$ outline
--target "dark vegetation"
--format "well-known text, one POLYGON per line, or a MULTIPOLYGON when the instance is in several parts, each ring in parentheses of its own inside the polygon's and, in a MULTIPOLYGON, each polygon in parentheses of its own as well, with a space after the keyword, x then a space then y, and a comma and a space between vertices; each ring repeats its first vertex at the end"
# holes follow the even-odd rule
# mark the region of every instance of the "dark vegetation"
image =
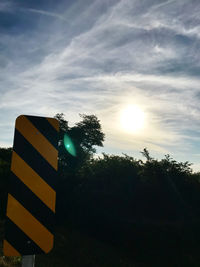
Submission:
MULTIPOLYGON (((140 153, 144 160, 138 160, 125 154, 121 156, 103 154, 102 157, 95 158, 95 146, 103 146, 104 136, 100 123, 96 116, 81 115, 81 121, 74 126, 70 128, 63 114, 57 114, 56 118, 60 121, 59 146, 59 174, 57 186, 56 235, 55 247, 49 255, 37 256, 36 267, 45 266, 64 266, 68 267, 79 266, 179 266, 200 266, 200 179, 200 173, 193 173, 189 162, 178 162, 166 154, 162 160, 153 159, 146 148, 140 153), (72 155, 67 151, 64 139, 65 133, 70 138, 76 150, 76 156, 72 155)), ((2 223, 5 218, 5 210, 12 148, 0 148, 0 214, 2 223)), ((0 262, 0 266, 15 266, 19 264, 16 259, 14 265, 6 265, 0 262)))

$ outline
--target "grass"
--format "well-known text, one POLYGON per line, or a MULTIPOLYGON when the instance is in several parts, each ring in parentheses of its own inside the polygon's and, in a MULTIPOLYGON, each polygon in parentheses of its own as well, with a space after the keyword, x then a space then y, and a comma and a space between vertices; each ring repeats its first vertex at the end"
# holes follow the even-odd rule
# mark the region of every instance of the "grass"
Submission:
POLYGON ((95 266, 97 267, 101 267, 116 266, 114 267, 123 266, 127 267, 136 266, 133 262, 121 251, 112 245, 103 242, 91 237, 72 228, 70 226, 63 228, 59 228, 55 236, 55 246, 53 250, 47 255, 38 255, 36 258, 36 267, 45 267, 43 266, 54 267, 58 266, 69 267, 85 266, 91 267, 95 266))
MULTIPOLYGON (((53 249, 48 255, 36 255, 35 267, 121 267, 194 267, 200 267, 200 245, 194 242, 195 236, 190 235, 191 227, 186 228, 178 226, 160 225, 132 225, 126 232, 118 232, 123 243, 113 244, 100 237, 101 236, 95 238, 94 235, 89 235, 84 231, 77 230, 71 225, 67 224, 66 226, 58 227, 55 236, 55 244, 53 249)), ((3 257, 2 252, 2 244, 1 242, 0 253, 0 267, 17 267, 21 266, 21 257, 3 257)), ((0 234, 2 240, 3 234, 3 221, 0 224, 0 234)), ((193 231, 196 227, 198 231, 199 225, 193 225, 193 231)))
MULTIPOLYGON (((111 245, 106 244, 93 238, 86 235, 68 226, 69 227, 61 227, 57 229, 55 236, 55 244, 53 250, 48 254, 40 255, 36 255, 35 267, 71 267, 86 266, 90 267, 97 266, 95 267, 119 266, 123 266, 128 267, 135 266, 124 254, 111 245)), ((7 257, 3 256, 2 249, 3 227, 3 222, 1 222, 1 235, 0 258, 0 267, 17 267, 21 266, 21 257, 7 257)))

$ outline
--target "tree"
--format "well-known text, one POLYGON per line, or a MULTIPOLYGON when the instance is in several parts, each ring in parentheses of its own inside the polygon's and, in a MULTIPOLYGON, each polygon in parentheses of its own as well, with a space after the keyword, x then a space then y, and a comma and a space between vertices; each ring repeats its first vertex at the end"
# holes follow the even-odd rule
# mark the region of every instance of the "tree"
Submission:
POLYGON ((71 127, 68 126, 68 122, 64 118, 64 113, 59 113, 61 114, 56 114, 55 118, 57 118, 60 124, 59 143, 59 165, 64 171, 68 170, 73 172, 77 170, 85 161, 91 158, 96 151, 95 146, 103 146, 103 142, 105 137, 104 133, 102 131, 100 122, 95 115, 91 115, 79 114, 82 119, 81 121, 75 124, 75 126, 71 127), (72 146, 74 151, 72 154, 72 146))
POLYGON ((135 185, 138 179, 138 174, 141 167, 140 165, 140 161, 136 160, 132 157, 125 154, 122 156, 112 155, 108 155, 103 152, 103 157, 96 158, 89 161, 79 170, 79 174, 81 178, 82 182, 82 186, 86 191, 88 190, 96 192, 98 191, 103 193, 123 195, 132 195, 135 189, 135 185))
POLYGON ((149 151, 146 149, 148 148, 144 148, 143 151, 139 152, 146 158, 147 161, 152 161, 153 159, 154 158, 150 157, 149 151))
POLYGON ((178 217, 182 219, 188 219, 192 216, 191 209, 186 200, 184 194, 183 189, 185 186, 191 179, 192 170, 190 166, 193 165, 187 161, 185 162, 178 162, 172 158, 168 155, 165 155, 165 158, 160 161, 150 157, 149 151, 145 148, 141 153, 147 159, 143 166, 141 174, 142 179, 150 185, 154 187, 150 190, 152 192, 156 190, 162 192, 163 197, 165 194, 165 203, 169 202, 168 206, 172 203, 178 217))
POLYGON ((92 228, 92 221, 98 219, 98 224, 107 224, 108 220, 118 222, 125 218, 131 219, 134 215, 134 206, 135 204, 133 200, 139 180, 138 174, 141 167, 140 162, 125 154, 121 156, 113 155, 108 155, 103 152, 103 157, 93 158, 85 163, 79 170, 78 174, 80 178, 79 186, 76 187, 71 198, 73 207, 71 210, 71 218, 75 218, 75 223, 84 222, 92 228))
POLYGON ((86 115, 82 114, 79 116, 83 119, 72 127, 68 127, 68 122, 64 118, 64 113, 59 113, 61 114, 56 114, 55 118, 59 121, 60 125, 59 140, 58 146, 59 154, 59 181, 57 189, 57 211, 60 216, 69 209, 71 197, 73 195, 73 191, 79 186, 80 180, 78 175, 78 171, 85 163, 91 159, 96 151, 95 146, 103 146, 103 143, 105 136, 102 130, 100 122, 95 115, 86 115))
POLYGON ((0 217, 4 217, 5 215, 6 206, 8 187, 10 171, 10 167, 11 159, 12 148, 0 148, 0 217))

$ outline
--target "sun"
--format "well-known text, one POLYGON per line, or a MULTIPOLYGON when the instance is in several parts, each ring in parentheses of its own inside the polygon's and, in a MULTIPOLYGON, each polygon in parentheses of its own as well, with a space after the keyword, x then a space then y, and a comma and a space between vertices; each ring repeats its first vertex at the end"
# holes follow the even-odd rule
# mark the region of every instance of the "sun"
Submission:
POLYGON ((121 111, 120 118, 121 125, 124 131, 131 133, 136 133, 140 131, 144 128, 145 124, 145 114, 141 108, 135 105, 132 105, 128 106, 121 111))

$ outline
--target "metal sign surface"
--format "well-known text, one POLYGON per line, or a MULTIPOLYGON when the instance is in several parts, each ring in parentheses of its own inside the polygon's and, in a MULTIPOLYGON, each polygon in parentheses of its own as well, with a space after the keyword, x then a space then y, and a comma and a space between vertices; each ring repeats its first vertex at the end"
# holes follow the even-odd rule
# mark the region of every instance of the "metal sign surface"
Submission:
POLYGON ((56 187, 58 152, 57 148, 58 140, 59 123, 55 118, 51 118, 21 115, 16 120, 14 141, 11 164, 11 172, 9 193, 8 194, 6 226, 5 237, 3 247, 4 251, 4 255, 8 256, 29 255, 47 253, 52 249, 54 237, 53 233, 55 214, 56 187))

